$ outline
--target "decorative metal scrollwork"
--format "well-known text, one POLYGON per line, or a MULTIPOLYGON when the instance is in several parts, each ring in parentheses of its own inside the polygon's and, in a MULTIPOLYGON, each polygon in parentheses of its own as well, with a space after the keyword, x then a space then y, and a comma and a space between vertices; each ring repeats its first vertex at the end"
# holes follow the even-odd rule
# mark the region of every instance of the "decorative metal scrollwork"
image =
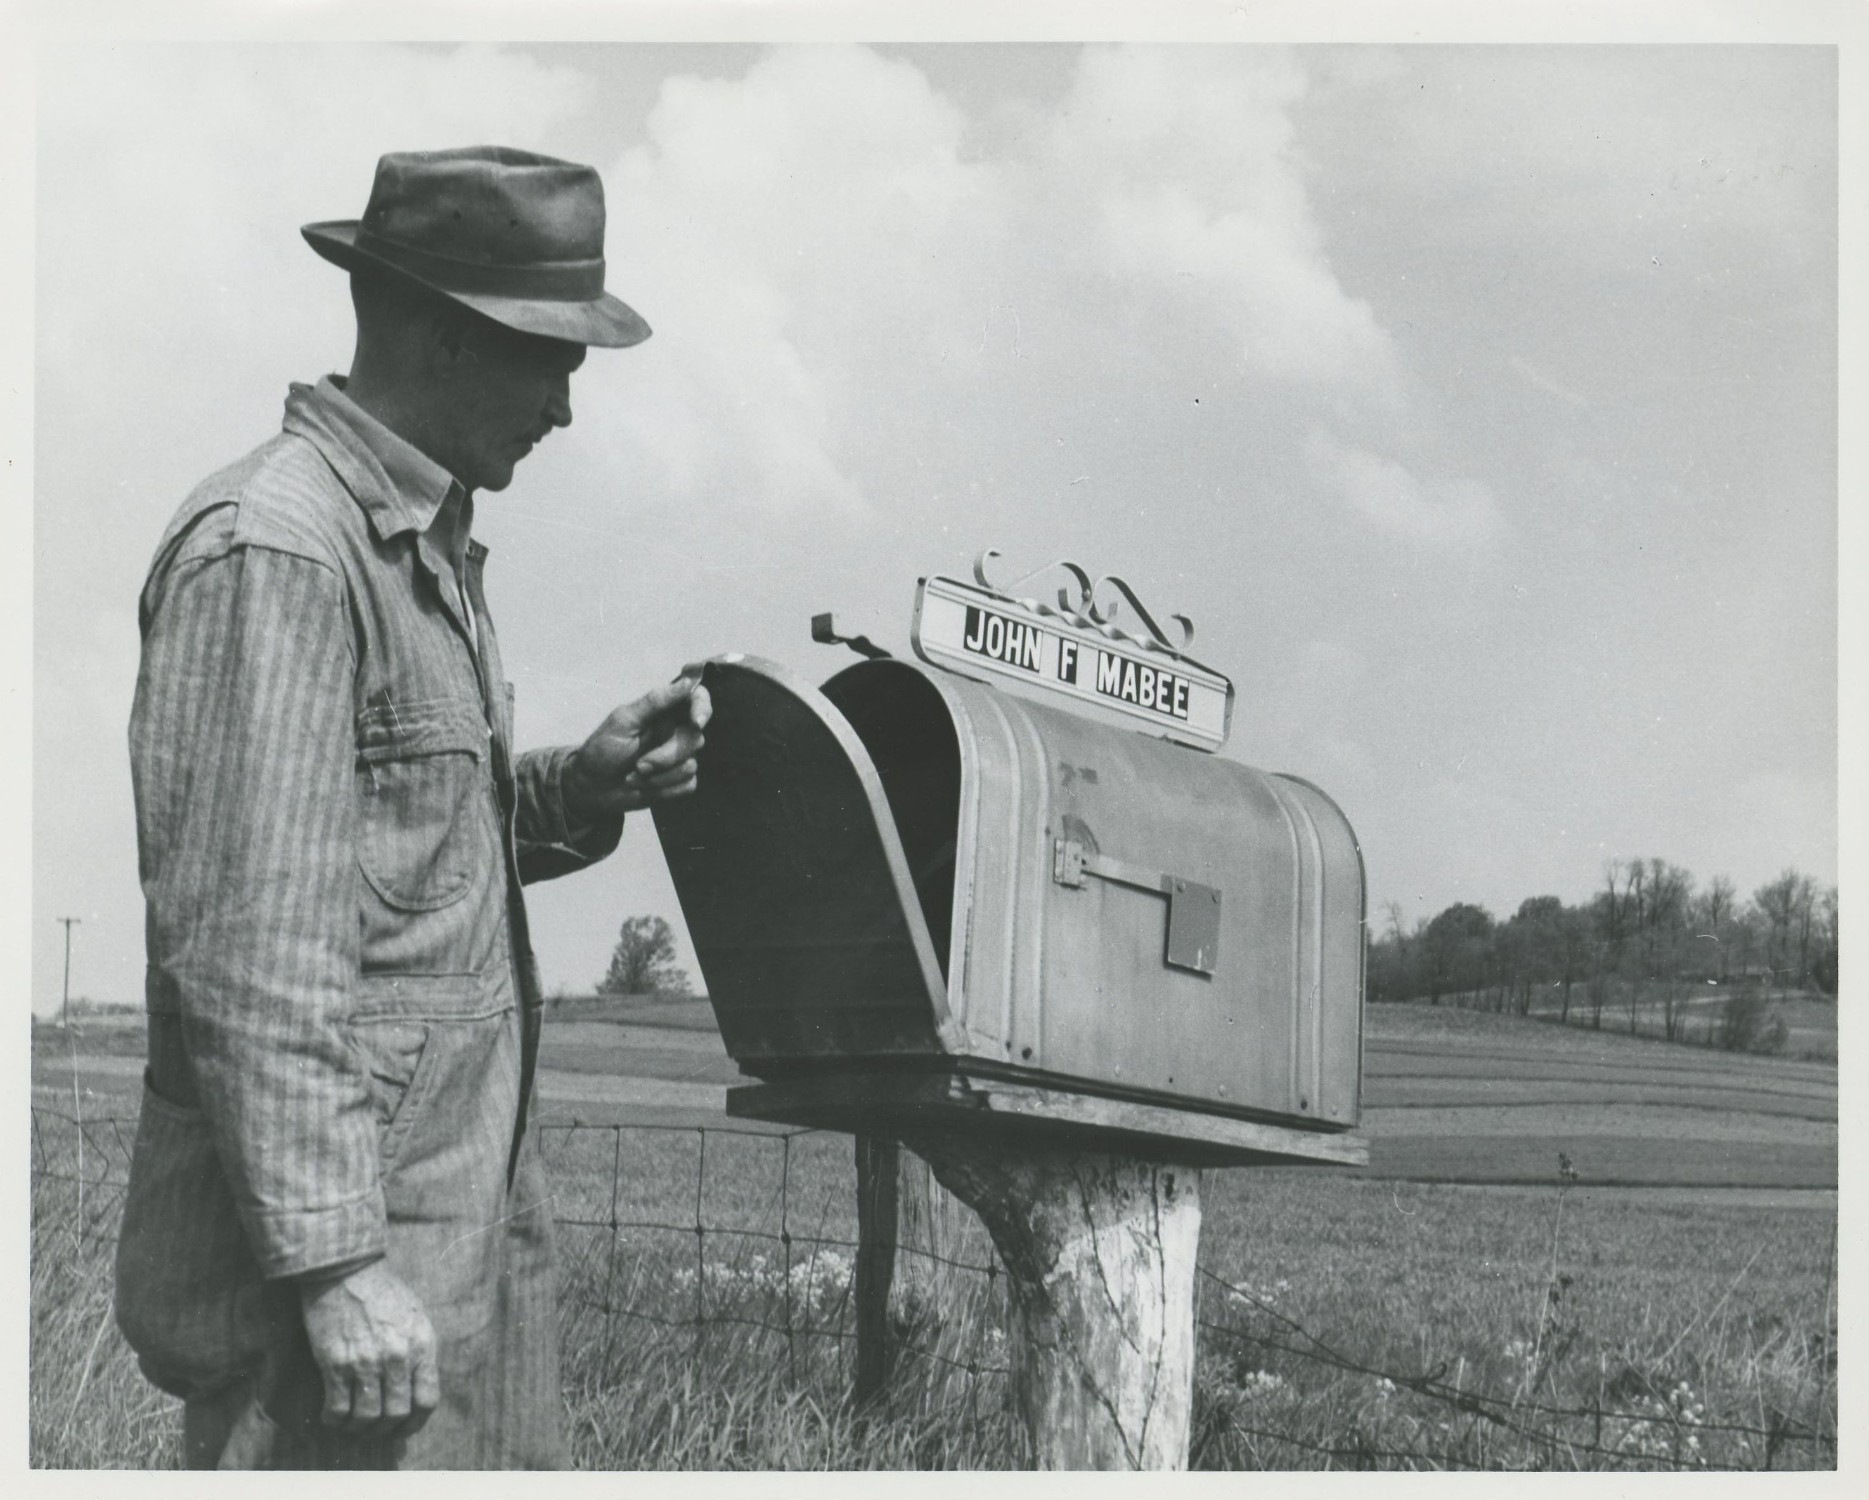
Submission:
POLYGON ((988 562, 1002 556, 995 548, 982 550, 973 565, 973 578, 981 588, 999 598, 1045 616, 1059 618, 1074 626, 1097 631, 1109 639, 1160 652, 1198 667, 1203 665, 1189 654, 1195 632, 1192 620, 1184 614, 1172 614, 1167 617, 1181 628, 1180 644, 1173 643, 1130 585, 1118 575, 1106 574, 1093 580, 1087 570, 1069 560, 1058 560, 1004 585, 993 583, 987 573, 988 562), (1075 598, 1070 587, 1059 588, 1056 608, 1043 600, 1021 597, 1015 591, 1053 570, 1067 573, 1075 586, 1075 598), (1148 635, 1133 634, 1114 624, 1121 602, 1126 600, 1148 635), (1098 603, 1098 594, 1106 585, 1120 597, 1105 604, 1098 603))

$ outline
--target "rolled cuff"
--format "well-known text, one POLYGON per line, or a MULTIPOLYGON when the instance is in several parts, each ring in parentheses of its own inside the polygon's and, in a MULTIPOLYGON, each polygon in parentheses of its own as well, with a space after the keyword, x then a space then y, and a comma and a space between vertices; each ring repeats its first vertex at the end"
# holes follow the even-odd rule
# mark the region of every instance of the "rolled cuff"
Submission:
POLYGON ((303 1289, 321 1288, 385 1259, 383 1251, 349 1259, 330 1266, 324 1266, 299 1274, 294 1278, 303 1289))
POLYGON ((523 882, 555 877, 588 867, 612 853, 621 838, 623 815, 575 827, 568 822, 561 781, 573 747, 562 746, 526 752, 518 757, 515 767, 516 795, 516 851, 523 882))
POLYGON ((382 1189, 378 1186, 354 1200, 318 1209, 247 1209, 243 1215, 262 1275, 265 1279, 302 1278, 327 1274, 336 1268, 366 1264, 387 1254, 386 1211, 382 1189))

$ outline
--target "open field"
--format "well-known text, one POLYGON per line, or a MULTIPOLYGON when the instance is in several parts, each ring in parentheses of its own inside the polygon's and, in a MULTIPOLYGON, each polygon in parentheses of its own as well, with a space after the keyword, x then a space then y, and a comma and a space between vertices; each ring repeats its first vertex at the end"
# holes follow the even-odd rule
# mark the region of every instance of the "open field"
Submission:
MULTIPOLYGON (((1833 1215, 1819 1194, 1803 1209, 1561 1188, 1509 1189, 1400 1183, 1297 1171, 1207 1175, 1195 1460, 1198 1467, 1686 1467, 1829 1466, 1835 1422, 1833 1215)), ((567 1408, 584 1467, 1002 1467, 1014 1452, 1005 1400, 1004 1285, 976 1228, 956 1247, 943 1316, 922 1324, 884 1414, 849 1412, 854 1177, 848 1140, 832 1136, 569 1127, 545 1132, 563 1244, 567 1408)), ((34 1208, 32 1455, 42 1465, 169 1465, 176 1460, 174 1405, 142 1384, 108 1317, 108 1267, 123 1139, 95 1119, 85 1133, 42 1114, 34 1208)))
MULTIPOLYGON (((1442 1008, 1385 1005, 1368 1011, 1365 1126, 1374 1158, 1368 1171, 1289 1169, 1208 1173, 1194 1459, 1197 1467, 1668 1468, 1831 1467, 1835 1427, 1835 1067, 1729 1054, 1442 1008), (1581 1177, 1560 1181, 1560 1151, 1581 1177)), ((566 1400, 579 1464, 596 1468, 1003 1467, 1014 1452, 1005 1400, 1004 1285, 977 1225, 955 1249, 943 1314, 908 1329, 914 1347, 881 1414, 849 1411, 854 1174, 848 1138, 725 1121, 720 1095, 738 1074, 722 1053, 704 1002, 637 1007, 610 1002, 568 1010, 547 1025, 544 1125, 565 1259, 566 1400)), ((88 1022, 72 1033, 36 1030, 31 1456, 37 1465, 165 1465, 176 1459, 174 1406, 142 1383, 108 1316, 108 1256, 136 1099, 140 1026, 88 1022)))

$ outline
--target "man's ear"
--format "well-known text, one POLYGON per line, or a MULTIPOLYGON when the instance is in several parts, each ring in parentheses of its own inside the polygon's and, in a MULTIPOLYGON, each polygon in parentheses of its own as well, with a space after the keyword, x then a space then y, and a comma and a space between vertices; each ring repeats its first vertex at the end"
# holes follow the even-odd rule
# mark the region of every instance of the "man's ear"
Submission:
POLYGON ((451 374, 472 356, 467 320, 454 314, 446 305, 436 308, 423 331, 427 361, 434 372, 443 375, 451 374))

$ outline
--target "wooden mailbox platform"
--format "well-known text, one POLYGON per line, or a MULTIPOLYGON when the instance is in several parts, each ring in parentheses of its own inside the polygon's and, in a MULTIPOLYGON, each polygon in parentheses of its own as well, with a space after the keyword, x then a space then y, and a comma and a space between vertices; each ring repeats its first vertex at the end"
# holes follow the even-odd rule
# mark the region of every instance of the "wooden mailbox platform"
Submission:
POLYGON ((1068 1092, 961 1068, 942 1070, 849 1070, 732 1087, 727 1092, 728 1115, 907 1140, 943 1132, 970 1133, 985 1127, 997 1143, 1015 1139, 1046 1146, 1066 1137, 1079 1146, 1195 1167, 1309 1164, 1355 1166, 1368 1164, 1367 1142, 1353 1133, 1313 1131, 1101 1095, 1068 1092))

